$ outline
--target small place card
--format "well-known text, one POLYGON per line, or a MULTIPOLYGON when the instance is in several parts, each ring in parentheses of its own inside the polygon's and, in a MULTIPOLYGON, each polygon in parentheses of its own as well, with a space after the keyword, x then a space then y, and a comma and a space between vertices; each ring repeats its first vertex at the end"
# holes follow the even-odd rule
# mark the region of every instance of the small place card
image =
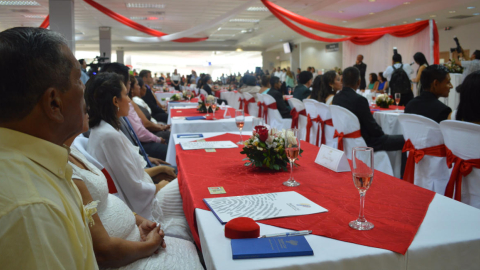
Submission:
POLYGON ((223 187, 208 187, 208 189, 211 195, 212 194, 225 194, 226 192, 223 187))
POLYGON ((216 152, 216 150, 214 149, 205 149, 205 152, 216 152))
POLYGON ((322 144, 316 158, 315 163, 325 167, 336 172, 344 172, 351 171, 347 158, 344 152, 334 148, 322 144))

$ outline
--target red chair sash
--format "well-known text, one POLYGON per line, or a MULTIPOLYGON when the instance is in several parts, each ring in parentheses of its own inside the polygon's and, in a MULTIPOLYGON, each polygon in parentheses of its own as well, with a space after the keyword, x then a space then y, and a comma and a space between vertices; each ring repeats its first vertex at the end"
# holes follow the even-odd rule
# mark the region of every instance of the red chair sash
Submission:
POLYGON ((118 193, 118 192, 114 183, 108 171, 104 168, 101 170, 104 175, 105 176, 107 180, 107 184, 108 188, 110 194, 118 193))
POLYGON ((462 177, 469 175, 474 167, 480 169, 480 159, 476 159, 464 160, 456 156, 452 153, 450 149, 446 148, 446 152, 447 162, 448 167, 451 168, 453 163, 455 163, 452 171, 451 176, 445 190, 445 196, 453 198, 455 188, 455 194, 454 199, 461 202, 461 191, 462 177))
POLYGON ((262 117, 263 107, 264 103, 259 101, 257 102, 258 110, 258 117, 260 118, 262 117))
POLYGON ((321 144, 325 144, 326 142, 324 128, 325 125, 333 126, 333 124, 332 119, 330 119, 323 121, 321 117, 317 116, 316 118, 312 119, 308 113, 307 118, 307 123, 306 130, 307 128, 306 141, 310 143, 310 130, 313 125, 313 122, 317 122, 319 126, 318 128, 316 141, 316 145, 319 146, 319 136, 321 130, 322 137, 321 140, 321 144))
POLYGON ((249 114, 249 109, 248 107, 249 103, 255 102, 255 98, 253 96, 250 100, 244 99, 243 98, 244 106, 244 110, 246 114, 249 114))
POLYGON ((265 124, 268 124, 268 109, 277 109, 277 105, 275 101, 274 103, 269 104, 271 105, 265 105, 267 104, 263 103, 263 116, 265 120, 265 124))
POLYGON ((291 128, 298 128, 298 125, 299 115, 303 115, 306 116, 306 111, 305 109, 299 112, 294 108, 293 108, 290 113, 292 116, 292 123, 291 128))
POLYGON ((243 109, 243 101, 242 97, 239 97, 239 101, 238 99, 239 103, 239 109, 243 109))
POLYGON ((416 149, 409 139, 405 143, 402 152, 410 152, 406 163, 403 179, 413 184, 414 183, 414 179, 415 163, 419 163, 423 158, 426 155, 440 157, 446 157, 446 149, 444 144, 430 147, 421 149, 416 149))
POLYGON ((335 129, 334 138, 338 138, 338 149, 342 151, 344 151, 343 140, 345 138, 360 138, 361 136, 361 131, 359 130, 353 132, 348 134, 344 134, 343 132, 338 133, 337 129, 336 131, 335 129))

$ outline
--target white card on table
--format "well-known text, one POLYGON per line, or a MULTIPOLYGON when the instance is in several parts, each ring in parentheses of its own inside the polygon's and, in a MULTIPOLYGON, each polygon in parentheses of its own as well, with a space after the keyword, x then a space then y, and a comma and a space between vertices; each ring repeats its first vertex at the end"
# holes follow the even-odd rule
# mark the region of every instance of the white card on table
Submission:
POLYGON ((196 142, 182 142, 180 143, 182 147, 183 150, 191 150, 206 149, 210 149, 231 148, 238 148, 238 146, 234 143, 230 141, 198 141, 196 142))
POLYGON ((344 172, 351 171, 347 158, 344 152, 326 145, 322 144, 316 158, 315 163, 325 167, 336 172, 344 172))

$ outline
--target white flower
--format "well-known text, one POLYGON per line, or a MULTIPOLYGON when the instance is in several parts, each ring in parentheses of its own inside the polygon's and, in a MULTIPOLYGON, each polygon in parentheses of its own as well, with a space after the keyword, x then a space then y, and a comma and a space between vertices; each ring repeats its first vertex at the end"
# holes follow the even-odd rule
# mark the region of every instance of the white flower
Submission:
POLYGON ((208 95, 206 99, 210 101, 213 101, 215 98, 216 97, 212 95, 208 95))
POLYGON ((97 200, 98 201, 93 201, 86 205, 84 207, 85 222, 91 227, 95 224, 93 217, 94 214, 97 213, 97 208, 99 201, 97 200))

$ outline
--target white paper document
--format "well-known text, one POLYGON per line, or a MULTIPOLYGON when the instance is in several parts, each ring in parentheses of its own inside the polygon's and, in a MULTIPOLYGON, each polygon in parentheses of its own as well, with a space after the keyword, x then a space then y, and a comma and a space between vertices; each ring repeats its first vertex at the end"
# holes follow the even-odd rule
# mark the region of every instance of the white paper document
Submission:
POLYGON ((281 217, 307 215, 318 213, 327 212, 328 210, 311 201, 302 195, 294 191, 282 192, 240 196, 225 197, 204 199, 204 201, 219 220, 223 224, 237 217, 248 217, 254 220, 261 220, 281 217))
POLYGON ((207 149, 211 149, 232 148, 238 148, 238 146, 234 143, 230 141, 198 141, 196 142, 182 142, 180 143, 182 147, 183 150, 190 150, 207 149))
POLYGON ((322 144, 315 160, 315 164, 316 163, 327 168, 336 172, 344 172, 351 171, 349 163, 347 158, 344 152, 334 148, 322 144))

